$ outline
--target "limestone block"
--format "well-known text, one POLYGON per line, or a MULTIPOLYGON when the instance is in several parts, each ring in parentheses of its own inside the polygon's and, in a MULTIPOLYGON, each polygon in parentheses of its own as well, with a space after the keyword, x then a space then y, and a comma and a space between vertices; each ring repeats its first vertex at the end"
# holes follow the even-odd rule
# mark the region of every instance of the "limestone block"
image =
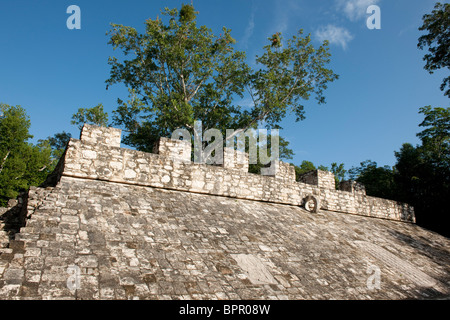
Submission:
POLYGON ((99 144, 104 145, 111 147, 120 147, 121 139, 121 129, 100 127, 92 125, 85 124, 82 129, 80 137, 80 140, 86 143, 97 145, 99 144))
POLYGON ((243 152, 239 150, 236 150, 226 147, 223 150, 223 167, 225 168, 232 169, 236 169, 244 172, 248 172, 249 164, 249 157, 248 153, 243 152))
POLYGON ((345 191, 347 192, 360 194, 362 195, 366 195, 366 193, 365 186, 362 184, 358 182, 354 181, 342 181, 339 186, 339 190, 345 191))
POLYGON ((290 181, 294 181, 296 180, 295 171, 295 167, 287 163, 277 160, 273 160, 270 165, 269 167, 261 168, 261 174, 265 176, 270 176, 281 179, 285 179, 290 181))
POLYGON ((315 170, 304 174, 303 175, 299 177, 299 181, 308 184, 316 186, 320 188, 328 189, 331 190, 335 190, 335 181, 334 174, 330 172, 326 171, 319 170, 315 170))
POLYGON ((254 255, 244 254, 231 254, 232 258, 236 261, 239 267, 243 269, 246 274, 251 282, 256 285, 269 284, 277 284, 277 282, 263 262, 254 255))
POLYGON ((158 154, 162 156, 174 158, 184 161, 189 162, 191 161, 191 141, 185 140, 177 140, 161 137, 158 142, 155 146, 153 151, 158 154))

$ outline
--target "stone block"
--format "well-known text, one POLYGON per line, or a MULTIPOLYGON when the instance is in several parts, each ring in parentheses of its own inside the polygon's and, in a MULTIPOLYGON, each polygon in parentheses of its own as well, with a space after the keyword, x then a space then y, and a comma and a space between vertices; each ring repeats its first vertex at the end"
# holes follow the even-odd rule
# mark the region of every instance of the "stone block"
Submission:
POLYGON ((121 129, 101 127, 87 124, 85 124, 81 130, 80 139, 83 142, 95 145, 104 145, 110 147, 120 147, 121 141, 121 129))
POLYGON ((266 176, 270 176, 281 179, 286 179, 286 180, 294 182, 296 179, 295 171, 295 167, 287 163, 277 160, 275 160, 270 163, 270 166, 262 168, 261 169, 261 175, 266 176))
POLYGON ((351 181, 342 181, 339 186, 339 190, 348 192, 356 194, 366 195, 366 193, 365 186, 359 182, 353 181, 349 180, 351 181))
POLYGON ((158 142, 154 147, 153 152, 162 156, 174 158, 184 161, 189 162, 191 161, 191 151, 192 147, 191 145, 191 141, 185 140, 178 140, 161 137, 158 142))
POLYGON ((331 190, 335 190, 335 178, 333 173, 326 171, 318 170, 314 170, 300 176, 298 181, 308 184, 322 188, 331 190))
POLYGON ((223 150, 223 167, 229 169, 234 169, 239 170, 244 172, 248 172, 249 164, 249 154, 238 150, 230 149, 232 148, 225 147, 223 150))

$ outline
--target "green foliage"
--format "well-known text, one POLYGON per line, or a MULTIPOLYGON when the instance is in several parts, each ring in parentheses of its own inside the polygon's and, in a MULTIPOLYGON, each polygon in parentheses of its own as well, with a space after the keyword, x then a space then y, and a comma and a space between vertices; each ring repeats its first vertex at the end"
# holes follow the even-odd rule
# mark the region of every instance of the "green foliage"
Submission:
POLYGON ((415 147, 410 144, 404 144, 400 151, 395 153, 397 159, 397 163, 395 167, 397 171, 396 180, 398 188, 398 196, 400 200, 410 203, 416 207, 417 222, 424 226, 445 234, 450 236, 450 232, 445 222, 449 220, 448 213, 448 201, 450 194, 450 150, 449 146, 450 136, 450 108, 432 108, 428 106, 420 109, 420 113, 424 114, 424 120, 420 125, 424 130, 416 135, 421 139, 422 144, 415 147))
POLYGON ((368 161, 363 162, 360 167, 350 169, 350 177, 364 184, 368 195, 391 199, 408 203, 414 206, 418 224, 448 236, 450 232, 448 225, 449 220, 448 211, 448 200, 450 196, 450 150, 449 146, 450 136, 450 108, 433 108, 428 106, 420 109, 420 113, 424 115, 424 121, 419 125, 425 129, 416 135, 422 140, 420 145, 414 146, 408 143, 403 144, 400 150, 395 152, 396 162, 394 168, 377 166, 376 162, 368 161))
POLYGON ((300 176, 311 171, 317 170, 328 171, 332 172, 335 176, 335 185, 337 190, 341 181, 344 181, 347 171, 344 167, 344 164, 342 163, 338 165, 337 163, 333 163, 331 164, 331 168, 330 170, 327 166, 321 165, 319 165, 316 169, 316 167, 313 163, 309 161, 303 160, 300 166, 294 165, 296 174, 296 180, 298 181, 300 180, 300 176))
POLYGON ((426 128, 416 135, 421 139, 423 148, 433 160, 432 161, 437 165, 447 164, 450 163, 450 107, 444 108, 432 108, 431 106, 427 106, 420 109, 420 113, 425 115, 424 121, 418 126, 426 128))
POLYGON ((360 167, 354 167, 349 170, 349 175, 351 180, 355 180, 361 183, 365 186, 367 194, 371 196, 389 199, 394 199, 396 196, 395 192, 396 190, 394 179, 394 172, 392 168, 388 166, 378 167, 377 163, 373 161, 368 160, 361 162, 360 167))
POLYGON ((225 129, 240 129, 244 131, 251 128, 256 128, 263 122, 267 128, 280 129, 279 124, 288 113, 293 113, 298 121, 304 119, 304 110, 300 100, 308 100, 311 94, 315 94, 320 103, 324 102, 323 91, 327 88, 327 84, 338 78, 331 70, 326 68, 330 56, 326 42, 317 49, 312 45, 310 36, 303 37, 302 32, 286 42, 286 48, 277 47, 275 52, 272 48, 273 41, 265 47, 263 55, 257 58, 259 69, 255 71, 246 64, 246 53, 234 50, 235 41, 231 36, 231 31, 224 27, 219 37, 205 26, 197 26, 194 8, 188 5, 183 5, 180 12, 176 9, 164 9, 161 14, 169 20, 165 22, 161 18, 145 20, 145 33, 140 33, 134 28, 117 24, 112 24, 109 43, 115 50, 119 49, 125 58, 109 57, 110 77, 106 82, 107 86, 122 83, 132 90, 132 97, 129 103, 120 102, 114 116, 114 124, 122 126, 128 134, 125 138, 126 143, 143 151, 151 150, 153 145, 159 137, 170 137, 174 130, 180 128, 193 130, 195 120, 201 121, 205 131, 211 128, 219 129, 225 137, 225 129), (239 102, 246 96, 252 98, 252 106, 243 108, 239 102))
MULTIPOLYGON (((427 14, 423 16, 423 25, 418 29, 421 31, 428 31, 428 34, 424 35, 419 38, 418 46, 421 50, 425 47, 429 47, 429 53, 424 56, 424 61, 426 61, 425 69, 432 74, 436 70, 443 68, 450 69, 450 4, 448 3, 442 4, 437 2, 431 14, 427 14)), ((441 90, 444 91, 446 96, 450 97, 450 76, 445 78, 441 86, 441 90)))
MULTIPOLYGON (((284 161, 292 159, 293 155, 293 151, 289 148, 288 147, 289 142, 282 137, 279 137, 279 159, 284 161)), ((249 172, 251 173, 260 174, 261 172, 261 168, 265 167, 264 164, 263 166, 259 160, 257 164, 249 164, 249 172)), ((265 150, 267 150, 267 157, 271 157, 272 155, 272 151, 271 153, 272 147, 272 137, 269 133, 267 136, 267 145, 265 146, 265 150)), ((257 153, 259 158, 260 147, 259 143, 256 148, 257 153)), ((247 153, 249 147, 247 142, 246 147, 246 151, 247 153)))
POLYGON ((47 141, 41 141, 36 145, 32 145, 26 141, 32 137, 29 133, 30 121, 24 109, 19 106, 11 106, 4 104, 0 104, 1 115, 0 120, 0 205, 4 207, 9 199, 17 197, 18 193, 27 189, 32 185, 36 186, 42 183, 46 177, 52 170, 51 151, 50 143, 47 141))
POLYGON ((271 37, 267 39, 271 41, 271 46, 275 48, 281 48, 282 46, 282 39, 281 34, 282 33, 278 32, 271 37))
POLYGON ((336 189, 339 189, 340 183, 345 180, 345 178, 347 171, 344 167, 344 164, 342 163, 338 165, 338 164, 334 162, 334 163, 331 164, 331 170, 330 170, 335 176, 335 183, 336 189))
MULTIPOLYGON (((26 148, 22 154, 22 159, 26 164, 26 168, 21 177, 19 178, 26 187, 22 189, 26 189, 30 186, 38 186, 45 181, 46 177, 52 172, 54 168, 56 163, 51 160, 51 155, 52 151, 49 142, 45 140, 43 141, 39 141, 36 145, 28 144, 26 148)), ((15 179, 19 179, 16 176, 15 179)))
MULTIPOLYGON (((134 132, 138 130, 142 132, 146 130, 140 126, 140 117, 139 115, 141 111, 145 106, 145 103, 137 97, 136 91, 132 89, 129 89, 129 99, 127 103, 118 98, 118 105, 117 109, 113 111, 113 123, 119 126, 128 128, 130 131, 134 132)), ((126 135, 123 139, 123 143, 132 146, 141 146, 140 150, 147 152, 152 152, 152 148, 153 144, 157 141, 156 135, 148 134, 132 134, 126 135), (146 138, 144 137, 155 137, 152 141, 148 142, 141 140, 146 138)))
POLYGON ((47 139, 49 142, 52 149, 58 150, 62 150, 66 148, 67 144, 72 136, 71 134, 64 131, 60 133, 56 133, 53 137, 48 137, 47 139))
POLYGON ((80 131, 85 123, 99 126, 108 127, 108 114, 104 111, 102 103, 94 107, 89 109, 79 108, 77 113, 72 116, 71 124, 77 125, 80 131))
POLYGON ((179 17, 179 21, 182 23, 187 23, 191 22, 196 19, 196 16, 198 12, 195 12, 193 5, 187 5, 183 4, 180 10, 179 17))
POLYGON ((48 137, 47 140, 48 141, 52 151, 52 159, 56 165, 60 158, 63 154, 71 137, 72 137, 70 133, 64 131, 60 133, 56 133, 53 137, 48 137))
POLYGON ((1 115, 0 119, 1 123, 0 130, 0 158, 2 158, 6 155, 7 151, 11 152, 18 148, 22 146, 23 142, 33 137, 29 134, 29 130, 31 123, 24 109, 19 106, 14 107, 4 104, 0 104, 1 115))
POLYGON ((304 159, 300 165, 301 166, 294 165, 296 174, 296 180, 299 181, 299 177, 304 174, 317 169, 312 162, 305 160, 304 159))

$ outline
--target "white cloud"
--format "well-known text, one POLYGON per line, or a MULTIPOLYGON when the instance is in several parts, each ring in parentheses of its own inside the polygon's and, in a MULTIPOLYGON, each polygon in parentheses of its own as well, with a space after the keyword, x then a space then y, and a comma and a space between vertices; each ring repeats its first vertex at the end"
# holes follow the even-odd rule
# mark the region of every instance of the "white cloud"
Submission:
POLYGON ((367 17, 367 9, 370 5, 374 5, 378 4, 381 0, 337 0, 337 7, 342 11, 343 11, 347 18, 352 21, 356 21, 367 17))
POLYGON ((331 43, 329 44, 340 45, 344 50, 347 48, 347 44, 353 39, 353 35, 345 28, 332 25, 328 25, 325 27, 323 27, 316 31, 315 35, 320 42, 327 40, 331 43))
POLYGON ((242 45, 246 48, 248 47, 248 42, 251 37, 252 37, 254 30, 255 24, 254 19, 255 17, 254 10, 252 10, 247 26, 245 30, 243 38, 241 40, 242 45))

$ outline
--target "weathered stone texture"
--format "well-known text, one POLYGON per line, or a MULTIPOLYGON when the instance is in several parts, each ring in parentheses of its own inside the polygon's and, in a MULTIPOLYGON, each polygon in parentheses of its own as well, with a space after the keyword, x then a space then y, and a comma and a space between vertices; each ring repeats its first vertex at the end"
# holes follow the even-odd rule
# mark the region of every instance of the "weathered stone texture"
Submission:
POLYGON ((235 169, 241 171, 245 173, 248 173, 249 165, 249 157, 247 153, 229 148, 225 147, 223 150, 223 167, 229 169, 235 169))
POLYGON ((102 145, 114 147, 120 147, 121 141, 121 129, 99 127, 87 124, 85 124, 81 131, 80 139, 88 143, 96 145, 102 145))
POLYGON ((191 161, 191 142, 187 140, 175 140, 162 137, 154 147, 153 153, 166 157, 175 158, 182 161, 189 162, 191 161))
MULTIPOLYGON (((266 176, 270 176, 274 177, 278 179, 282 179, 286 180, 287 183, 291 184, 295 182, 296 178, 295 168, 294 166, 287 163, 282 162, 282 161, 275 160, 270 163, 270 164, 271 165, 261 169, 262 174, 266 176)), ((314 185, 317 186, 317 184, 314 185)))
POLYGON ((450 240, 411 224, 322 211, 317 214, 311 214, 296 206, 275 204, 201 194, 63 177, 59 184, 33 212, 27 224, 16 237, 11 253, 0 259, 0 298, 5 299, 264 299, 392 299, 441 297, 449 294, 450 268, 450 240), (371 289, 366 285, 370 275, 367 269, 373 265, 380 269, 381 289, 371 289), (79 267, 80 287, 72 292, 67 285, 71 278, 69 266, 79 267))
POLYGON ((364 185, 355 181, 342 181, 339 186, 339 190, 348 192, 360 194, 362 195, 366 195, 366 191, 364 185))
POLYGON ((326 189, 333 190, 335 189, 335 178, 333 173, 326 171, 318 170, 314 170, 300 176, 299 180, 304 183, 316 186, 326 189))

